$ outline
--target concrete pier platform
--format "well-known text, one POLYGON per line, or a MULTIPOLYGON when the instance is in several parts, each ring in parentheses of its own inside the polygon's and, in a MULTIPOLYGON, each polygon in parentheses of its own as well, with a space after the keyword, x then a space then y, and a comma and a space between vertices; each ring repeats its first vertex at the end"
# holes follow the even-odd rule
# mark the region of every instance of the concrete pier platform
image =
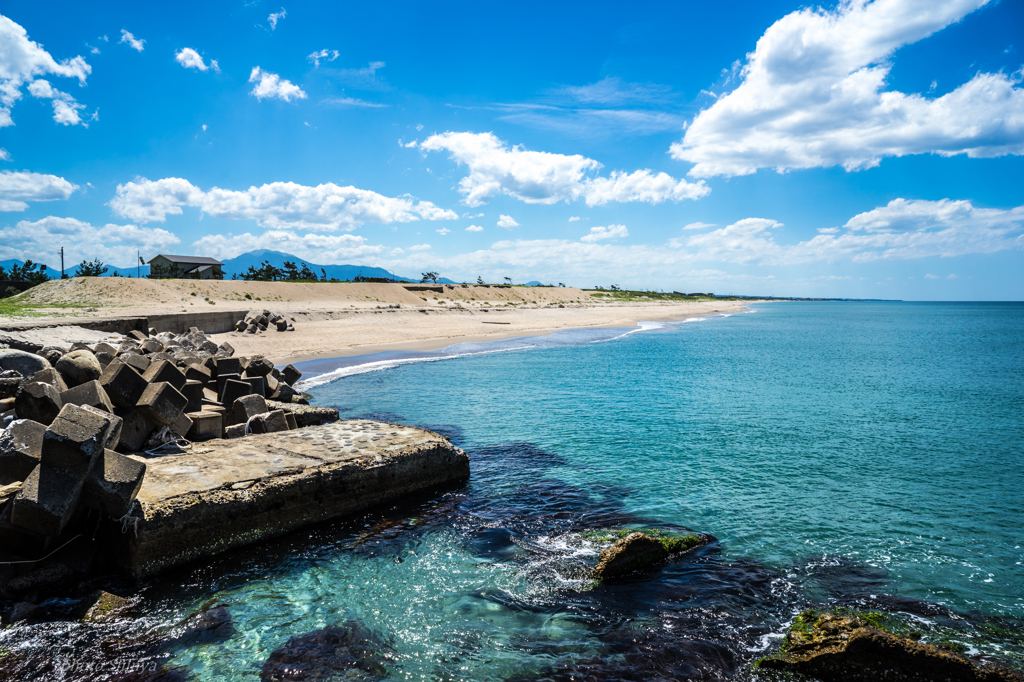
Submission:
POLYGON ((469 477, 469 457, 442 436, 416 428, 366 420, 349 420, 295 430, 196 444, 185 454, 146 458, 147 474, 121 538, 118 555, 122 568, 136 578, 147 577, 184 563, 282 535, 300 527, 396 501, 411 495, 464 481, 469 477))

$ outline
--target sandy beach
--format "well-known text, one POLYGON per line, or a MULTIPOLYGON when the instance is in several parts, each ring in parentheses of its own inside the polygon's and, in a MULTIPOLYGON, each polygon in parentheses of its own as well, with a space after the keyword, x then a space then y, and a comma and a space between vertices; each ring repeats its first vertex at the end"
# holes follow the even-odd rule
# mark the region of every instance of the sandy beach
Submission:
POLYGON ((737 312, 746 308, 746 302, 717 300, 689 301, 610 301, 607 294, 568 287, 493 287, 470 285, 413 285, 366 283, 315 283, 127 279, 121 278, 77 278, 47 282, 14 300, 31 308, 32 317, 0 317, 0 327, 35 327, 6 333, 31 336, 37 342, 65 345, 77 340, 92 344, 106 335, 77 327, 76 323, 97 318, 237 310, 271 310, 294 319, 295 332, 268 331, 258 335, 230 332, 212 335, 218 343, 228 341, 241 355, 264 355, 278 364, 313 359, 359 355, 388 350, 437 350, 456 343, 545 334, 559 329, 595 327, 636 327, 640 321, 671 321, 717 313, 737 312))

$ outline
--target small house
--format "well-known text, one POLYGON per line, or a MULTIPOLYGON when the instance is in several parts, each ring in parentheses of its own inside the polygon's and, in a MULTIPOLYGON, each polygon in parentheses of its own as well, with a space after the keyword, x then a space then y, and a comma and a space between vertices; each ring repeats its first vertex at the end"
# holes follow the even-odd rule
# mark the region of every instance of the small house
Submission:
POLYGON ((149 261, 150 271, 149 278, 174 278, 215 279, 220 280, 224 278, 223 263, 208 257, 172 255, 160 254, 149 261))

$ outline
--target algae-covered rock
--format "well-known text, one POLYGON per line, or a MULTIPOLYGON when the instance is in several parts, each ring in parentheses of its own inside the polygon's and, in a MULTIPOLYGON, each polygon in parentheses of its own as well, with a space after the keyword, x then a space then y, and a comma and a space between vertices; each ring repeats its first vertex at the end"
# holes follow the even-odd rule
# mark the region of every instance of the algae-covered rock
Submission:
POLYGON ((86 612, 82 617, 82 621, 87 622, 102 622, 115 619, 119 613, 126 609, 130 604, 129 600, 119 596, 100 590, 92 596, 92 603, 86 612))
POLYGON ((618 577, 647 568, 668 558, 669 553, 659 540, 639 532, 633 532, 601 552, 598 564, 592 574, 592 578, 596 580, 618 577))
POLYGON ((673 555, 693 548, 699 545, 705 544, 706 540, 695 535, 678 535, 655 530, 642 532, 636 531, 619 530, 615 531, 599 531, 588 534, 590 539, 599 541, 614 538, 619 538, 614 544, 601 552, 598 564, 590 576, 595 580, 601 580, 618 577, 648 568, 661 562, 673 555))
POLYGON ((1024 675, 998 666, 977 663, 957 653, 895 634, 883 628, 882 617, 878 614, 856 614, 808 610, 800 614, 788 632, 781 652, 758 662, 758 667, 795 673, 819 679, 824 682, 843 681, 857 682, 880 681, 941 680, 949 682, 1024 682, 1024 675))

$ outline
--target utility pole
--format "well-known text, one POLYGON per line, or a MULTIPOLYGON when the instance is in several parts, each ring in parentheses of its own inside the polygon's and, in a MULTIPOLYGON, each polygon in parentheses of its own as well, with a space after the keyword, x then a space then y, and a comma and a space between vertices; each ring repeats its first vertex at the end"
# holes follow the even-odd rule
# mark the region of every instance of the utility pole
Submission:
POLYGON ((140 251, 137 251, 138 260, 137 265, 137 278, 141 279, 141 276, 140 265, 142 261, 140 251))
POLYGON ((65 270, 64 261, 64 249, 62 246, 60 251, 61 257, 61 279, 67 279, 67 276, 64 271, 65 270))

